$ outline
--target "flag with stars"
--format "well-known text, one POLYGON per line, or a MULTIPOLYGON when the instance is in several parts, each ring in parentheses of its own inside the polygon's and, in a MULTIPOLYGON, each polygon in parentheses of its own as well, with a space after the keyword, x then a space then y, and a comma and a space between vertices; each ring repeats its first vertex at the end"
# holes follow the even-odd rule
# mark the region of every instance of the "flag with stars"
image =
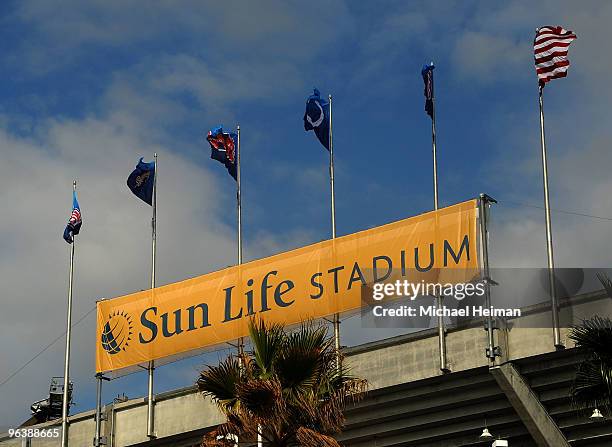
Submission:
POLYGON ((82 218, 79 204, 77 198, 76 191, 73 191, 73 209, 71 215, 64 231, 63 237, 66 242, 70 244, 74 243, 74 235, 78 235, 82 224, 82 218))

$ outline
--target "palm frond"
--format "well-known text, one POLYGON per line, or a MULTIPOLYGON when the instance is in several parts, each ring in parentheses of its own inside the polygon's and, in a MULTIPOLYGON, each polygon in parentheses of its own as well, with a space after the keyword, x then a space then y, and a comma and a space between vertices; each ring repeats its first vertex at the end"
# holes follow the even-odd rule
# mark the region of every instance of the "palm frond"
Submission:
POLYGON ((270 446, 340 447, 331 435, 340 431, 345 423, 344 411, 347 404, 361 398, 367 387, 367 381, 351 377, 346 367, 337 368, 337 355, 326 327, 309 322, 303 323, 299 329, 287 333, 281 324, 268 324, 261 320, 251 320, 249 327, 253 348, 252 352, 243 353, 238 357, 230 357, 216 367, 211 367, 201 373, 197 383, 200 391, 214 400, 227 417, 227 423, 219 427, 217 432, 206 435, 203 446, 208 447, 225 447, 226 436, 236 432, 242 442, 254 442, 259 432, 270 446))
POLYGON ((586 358, 578 366, 575 377, 570 390, 570 396, 574 407, 581 409, 588 409, 597 408, 608 411, 612 409, 612 321, 608 318, 596 317, 583 321, 581 325, 572 328, 569 337, 575 341, 577 347, 582 348, 586 354, 586 358))
POLYGON ((203 394, 212 398, 223 411, 231 411, 238 403, 238 389, 241 379, 240 363, 236 357, 230 356, 217 366, 209 366, 207 370, 201 372, 197 382, 198 390, 203 394))
POLYGON ((589 353, 603 359, 612 359, 612 320, 598 316, 583 321, 580 325, 573 327, 569 335, 570 339, 574 340, 576 346, 584 349, 589 353))
POLYGON ((255 362, 259 370, 259 377, 269 377, 273 372, 274 361, 282 347, 284 336, 283 326, 276 323, 268 324, 262 319, 256 320, 254 319, 249 322, 249 332, 254 351, 253 353, 255 362))
POLYGON ((299 427, 296 433, 296 439, 301 447, 341 447, 339 443, 332 437, 318 432, 314 430, 310 429, 306 427, 299 427))
POLYGON ((275 369, 287 393, 291 395, 311 389, 322 380, 322 375, 330 365, 327 364, 328 354, 331 350, 331 340, 326 338, 327 331, 325 327, 316 327, 311 324, 303 324, 299 330, 288 335, 285 339, 282 350, 275 364, 275 369))
POLYGON ((612 389, 609 384, 609 378, 610 370, 606 372, 602 371, 601 364, 598 360, 584 360, 578 367, 575 378, 571 387, 570 394, 573 406, 579 409, 589 409, 598 408, 601 410, 608 410, 612 409, 611 403, 612 389), (605 374, 608 380, 604 379, 605 374))
POLYGON ((272 379, 256 379, 243 382, 238 389, 239 396, 242 406, 256 417, 264 420, 272 414, 282 414, 285 409, 281 385, 278 380, 272 379))
POLYGON ((604 273, 597 273, 596 275, 598 279, 606 291, 609 298, 612 298, 612 280, 604 273))

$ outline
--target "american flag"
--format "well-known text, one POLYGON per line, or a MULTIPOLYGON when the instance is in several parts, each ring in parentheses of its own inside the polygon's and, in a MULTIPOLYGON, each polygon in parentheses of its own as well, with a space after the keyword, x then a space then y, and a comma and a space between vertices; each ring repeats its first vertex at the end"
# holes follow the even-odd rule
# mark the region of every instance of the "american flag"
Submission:
POLYGON ((534 41, 535 66, 541 87, 550 80, 566 76, 570 63, 567 57, 569 45, 578 37, 571 31, 569 31, 560 26, 544 26, 536 30, 536 35, 534 41))
POLYGON ((72 244, 74 240, 74 235, 79 234, 82 223, 82 218, 81 213, 76 194, 76 191, 73 191, 73 209, 71 215, 64 231, 63 239, 68 243, 72 244))
POLYGON ((81 223, 82 222, 81 218, 81 214, 79 209, 73 209, 69 222, 71 225, 75 226, 81 223))

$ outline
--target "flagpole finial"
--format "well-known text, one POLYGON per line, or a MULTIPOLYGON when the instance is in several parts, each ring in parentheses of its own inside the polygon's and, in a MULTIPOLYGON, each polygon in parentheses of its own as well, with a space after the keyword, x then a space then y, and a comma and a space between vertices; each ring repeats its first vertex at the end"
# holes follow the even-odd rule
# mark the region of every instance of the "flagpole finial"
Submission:
POLYGON ((237 131, 240 131, 240 125, 238 124, 236 125, 237 131))
POLYGON ((432 61, 430 61, 430 66, 434 67, 432 66, 434 66, 434 62, 432 61))
POLYGON ((157 158, 157 152, 154 152, 154 158, 157 158))
POLYGON ((329 93, 328 98, 331 102, 332 97, 331 93, 330 95, 329 93))
POLYGON ((77 184, 76 180, 77 179, 73 180, 73 190, 76 190, 76 184, 77 184))

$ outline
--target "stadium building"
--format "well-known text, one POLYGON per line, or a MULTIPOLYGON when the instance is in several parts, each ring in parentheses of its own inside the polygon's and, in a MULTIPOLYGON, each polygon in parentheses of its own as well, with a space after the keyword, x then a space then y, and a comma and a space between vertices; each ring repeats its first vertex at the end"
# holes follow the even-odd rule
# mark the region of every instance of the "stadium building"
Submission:
MULTIPOLYGON (((442 373, 439 368, 437 330, 425 330, 353 347, 344 348, 345 357, 355 375, 369 380, 367 398, 347 409, 347 426, 337 439, 346 447, 397 447, 401 446, 442 447, 508 445, 512 447, 543 446, 551 447, 578 446, 604 447, 612 445, 612 423, 605 414, 600 418, 591 418, 592 409, 582 414, 571 407, 568 395, 576 366, 585 355, 571 344, 567 328, 561 331, 566 350, 555 350, 549 322, 551 317, 549 303, 524 307, 519 318, 503 320, 495 333, 495 342, 501 354, 492 364, 486 356, 487 336, 480 318, 449 328, 446 339, 450 373, 442 373), (481 437, 485 428, 491 437, 481 437)), ((205 433, 224 421, 213 403, 201 396, 193 386, 155 395, 155 440, 146 437, 147 405, 145 397, 103 405, 102 440, 107 447, 147 446, 198 446, 205 433)), ((612 300, 604 291, 579 295, 561 301, 561 316, 577 321, 597 315, 611 315, 612 300)), ((92 446, 95 432, 95 412, 91 410, 69 416, 69 446, 92 446)), ((11 438, 5 433, 0 435, 0 447, 59 446, 59 439, 34 438, 24 439, 11 438)), ((54 421, 28 428, 47 429, 57 427, 60 421, 54 421)))

